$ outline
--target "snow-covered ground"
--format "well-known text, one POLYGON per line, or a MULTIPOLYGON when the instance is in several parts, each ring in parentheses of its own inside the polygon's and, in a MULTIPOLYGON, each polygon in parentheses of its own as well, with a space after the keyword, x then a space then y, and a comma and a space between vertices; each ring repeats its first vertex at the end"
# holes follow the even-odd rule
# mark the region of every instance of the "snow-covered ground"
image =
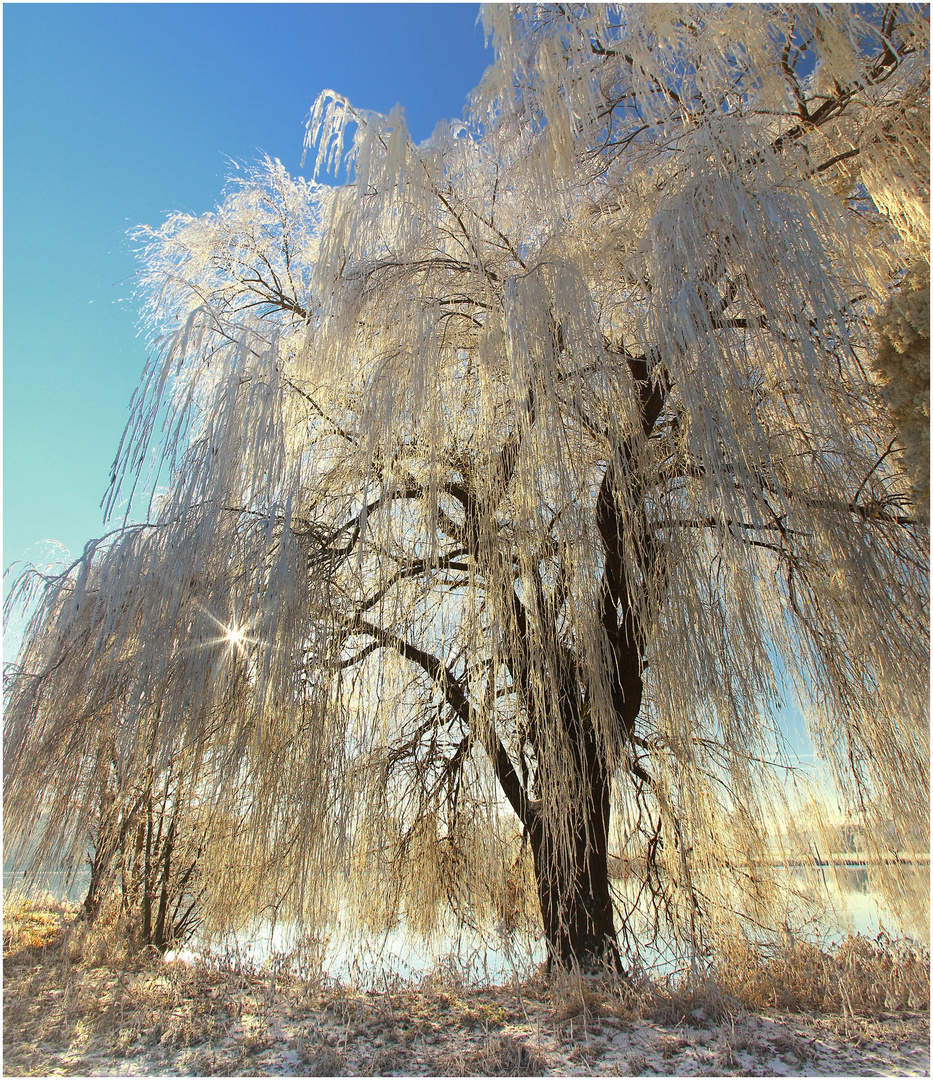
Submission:
POLYGON ((4 972, 4 1075, 447 1075, 601 1075, 906 1076, 930 1074, 929 1013, 912 1011, 860 1019, 838 1015, 813 1016, 736 1011, 714 1016, 701 1006, 678 1018, 674 1003, 659 1004, 645 1016, 593 994, 549 990, 543 980, 518 988, 464 989, 449 985, 393 986, 360 994, 340 987, 312 988, 295 980, 276 985, 267 977, 234 975, 178 963, 123 972, 103 967, 21 966, 4 972))

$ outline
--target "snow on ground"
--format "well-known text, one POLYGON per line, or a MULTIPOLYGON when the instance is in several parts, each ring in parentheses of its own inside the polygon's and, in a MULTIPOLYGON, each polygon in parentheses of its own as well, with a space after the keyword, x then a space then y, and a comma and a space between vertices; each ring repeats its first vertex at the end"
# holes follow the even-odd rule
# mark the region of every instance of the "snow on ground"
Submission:
POLYGON ((177 963, 133 972, 81 966, 68 971, 52 964, 4 974, 4 1075, 242 1075, 367 1076, 412 1075, 909 1076, 930 1074, 929 1013, 894 1013, 869 1019, 781 1014, 710 1015, 704 1007, 684 1015, 643 1018, 584 996, 549 991, 543 980, 515 988, 466 989, 454 986, 394 987, 363 993, 335 986, 315 989, 294 980, 279 984, 258 976, 238 976, 177 963))

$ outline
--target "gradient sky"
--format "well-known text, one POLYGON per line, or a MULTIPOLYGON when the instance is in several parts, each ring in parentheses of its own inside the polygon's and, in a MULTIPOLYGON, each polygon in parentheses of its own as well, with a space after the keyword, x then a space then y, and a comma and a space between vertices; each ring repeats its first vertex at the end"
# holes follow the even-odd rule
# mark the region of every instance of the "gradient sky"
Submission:
POLYGON ((316 94, 327 87, 344 94, 356 105, 385 112, 401 102, 414 138, 425 139, 440 119, 461 116, 467 95, 492 59, 472 4, 3 4, 3 317, 3 567, 24 559, 45 563, 64 556, 43 541, 58 541, 77 557, 86 542, 104 532, 100 504, 146 354, 133 297, 136 262, 127 230, 140 223, 158 225, 172 210, 203 213, 215 208, 232 160, 249 163, 267 153, 298 174, 305 122, 316 94))

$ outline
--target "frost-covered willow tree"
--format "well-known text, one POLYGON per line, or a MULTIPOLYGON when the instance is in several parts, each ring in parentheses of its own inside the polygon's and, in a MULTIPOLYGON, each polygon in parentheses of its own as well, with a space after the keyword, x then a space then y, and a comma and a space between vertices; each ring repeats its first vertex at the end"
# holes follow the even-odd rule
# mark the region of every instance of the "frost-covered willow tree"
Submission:
POLYGON ((463 123, 441 124, 426 143, 413 144, 401 113, 367 114, 332 92, 320 96, 309 121, 308 147, 319 171, 346 167, 343 187, 293 179, 274 161, 240 175, 214 213, 145 230, 144 294, 157 347, 137 396, 110 490, 113 509, 154 461, 170 479, 143 526, 125 527, 39 589, 39 604, 10 683, 6 731, 7 837, 35 845, 38 792, 47 789, 40 848, 77 858, 104 739, 119 761, 159 762, 184 751, 223 827, 203 874, 240 910, 277 902, 290 918, 431 930, 450 909, 462 921, 509 930, 531 902, 556 963, 621 962, 662 912, 679 939, 710 946, 745 920, 766 926, 790 901, 772 877, 787 804, 780 702, 799 699, 813 740, 871 850, 928 844, 928 517, 905 472, 905 447, 872 372, 885 315, 929 246, 928 14, 910 5, 495 6, 484 14, 497 52, 463 123))

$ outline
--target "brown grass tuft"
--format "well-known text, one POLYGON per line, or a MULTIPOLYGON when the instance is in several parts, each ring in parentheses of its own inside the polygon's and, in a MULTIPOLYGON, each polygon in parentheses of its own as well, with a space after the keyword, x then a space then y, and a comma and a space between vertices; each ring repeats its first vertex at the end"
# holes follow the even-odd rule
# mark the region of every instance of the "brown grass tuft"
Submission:
POLYGON ((3 954, 5 963, 34 962, 59 939, 62 932, 72 921, 77 911, 75 907, 63 903, 48 895, 43 898, 12 897, 3 901, 3 954))
POLYGON ((544 1074, 545 1059, 528 1043, 516 1037, 498 1034, 489 1036, 481 1047, 468 1053, 440 1057, 435 1060, 431 1075, 448 1076, 536 1076, 544 1074))
POLYGON ((766 952, 739 947, 730 950, 729 962, 720 968, 719 980, 724 989, 748 1010, 777 1008, 798 1012, 840 1012, 852 1016, 871 1016, 883 1012, 930 1008, 930 955, 928 949, 914 942, 892 939, 882 933, 875 938, 852 934, 837 946, 825 948, 792 938, 766 952))

